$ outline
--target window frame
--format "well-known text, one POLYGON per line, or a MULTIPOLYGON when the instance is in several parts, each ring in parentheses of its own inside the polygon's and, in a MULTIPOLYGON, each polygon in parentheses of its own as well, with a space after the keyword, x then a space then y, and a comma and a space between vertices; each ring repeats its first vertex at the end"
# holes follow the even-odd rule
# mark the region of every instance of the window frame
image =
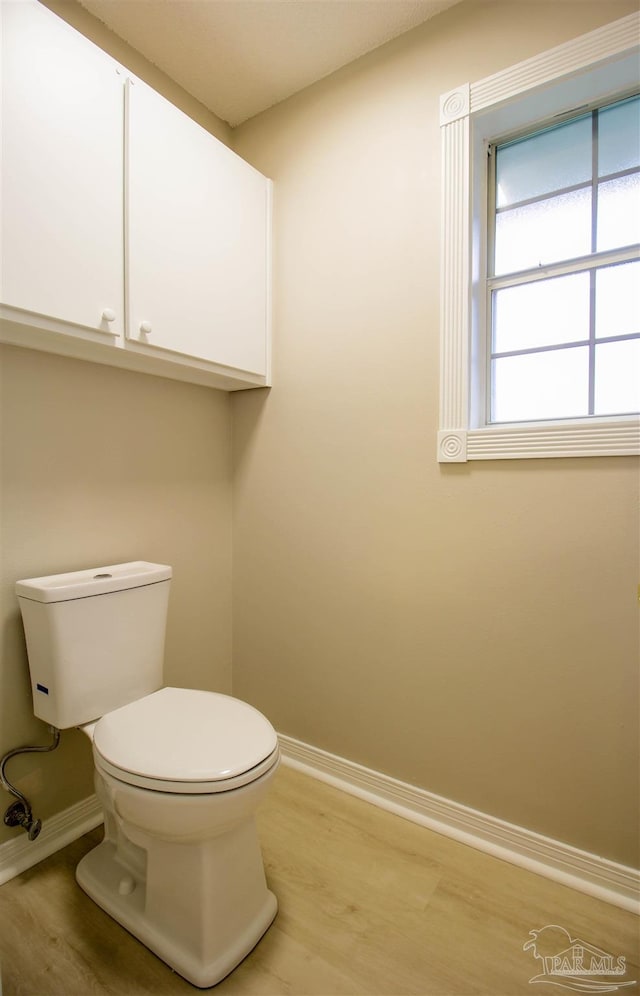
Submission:
POLYGON ((640 13, 634 13, 473 84, 469 82, 440 97, 442 167, 441 233, 440 416, 438 436, 438 461, 444 463, 478 460, 640 454, 640 417, 634 415, 528 422, 487 424, 485 416, 486 380, 486 304, 488 207, 487 150, 504 136, 534 127, 598 101, 623 95, 638 85, 640 13))

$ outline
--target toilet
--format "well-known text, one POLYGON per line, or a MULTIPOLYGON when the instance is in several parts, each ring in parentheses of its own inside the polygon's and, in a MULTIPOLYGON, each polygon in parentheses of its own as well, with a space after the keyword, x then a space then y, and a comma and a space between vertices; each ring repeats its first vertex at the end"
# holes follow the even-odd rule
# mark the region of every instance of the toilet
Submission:
POLYGON ((104 811, 105 839, 82 859, 75 873, 81 888, 105 911, 193 985, 204 989, 218 983, 252 950, 276 916, 277 900, 267 887, 254 812, 268 791, 280 760, 276 733, 267 719, 249 704, 220 693, 163 686, 164 637, 172 570, 167 566, 140 561, 20 581, 15 585, 25 629, 35 715, 57 729, 81 728, 92 741, 96 790, 104 811))

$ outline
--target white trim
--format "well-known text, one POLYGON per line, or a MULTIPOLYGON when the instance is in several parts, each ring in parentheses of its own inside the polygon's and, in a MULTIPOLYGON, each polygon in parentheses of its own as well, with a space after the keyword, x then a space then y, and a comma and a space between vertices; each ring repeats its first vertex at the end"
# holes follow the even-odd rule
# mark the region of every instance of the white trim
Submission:
POLYGON ((440 124, 445 125, 464 117, 468 116, 470 109, 470 85, 467 83, 441 96, 440 101, 440 124))
POLYGON ((640 453, 640 420, 606 420, 564 424, 558 423, 506 427, 494 426, 483 429, 470 430, 467 434, 467 459, 483 460, 514 457, 543 458, 560 456, 569 457, 605 455, 635 455, 640 453))
POLYGON ((640 26, 640 14, 635 12, 544 52, 498 73, 472 84, 470 90, 470 105, 472 114, 534 88, 553 83, 559 78, 582 72, 586 68, 614 59, 638 45, 638 33, 640 26))
POLYGON ((640 914, 640 871, 608 860, 470 808, 281 734, 279 738, 284 763, 346 792, 434 831, 633 913, 640 914))
POLYGON ((599 74, 600 87, 617 87, 628 72, 638 73, 628 54, 637 50, 640 31, 640 13, 633 13, 485 79, 458 87, 441 97, 440 114, 442 143, 441 276, 440 420, 438 438, 438 462, 465 462, 472 459, 622 455, 640 454, 640 419, 631 416, 615 420, 607 419, 543 424, 513 427, 474 426, 470 415, 472 327, 471 319, 472 213, 472 162, 475 150, 487 127, 505 129, 519 101, 526 101, 527 113, 533 117, 554 114, 554 85, 561 83, 567 87, 565 99, 574 101, 580 79, 589 72, 599 74))
POLYGON ((103 822, 103 812, 96 795, 92 795, 50 818, 44 821, 40 835, 31 843, 23 830, 18 830, 15 838, 0 844, 0 886, 64 847, 103 822))

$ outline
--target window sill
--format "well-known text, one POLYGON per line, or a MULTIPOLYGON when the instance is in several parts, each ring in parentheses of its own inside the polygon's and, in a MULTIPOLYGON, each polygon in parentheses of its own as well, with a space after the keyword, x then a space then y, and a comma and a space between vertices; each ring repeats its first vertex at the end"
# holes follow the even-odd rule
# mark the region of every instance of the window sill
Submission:
POLYGON ((519 459, 568 457, 625 456, 640 454, 640 418, 631 416, 624 418, 565 422, 494 426, 464 430, 441 430, 438 435, 438 459, 440 463, 465 462, 472 460, 519 459))

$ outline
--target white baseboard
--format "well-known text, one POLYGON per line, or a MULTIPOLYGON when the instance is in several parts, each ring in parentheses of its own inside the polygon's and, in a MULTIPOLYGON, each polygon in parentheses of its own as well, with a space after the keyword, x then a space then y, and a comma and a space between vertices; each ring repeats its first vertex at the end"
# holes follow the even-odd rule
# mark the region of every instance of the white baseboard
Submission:
POLYGON ((640 914, 640 871, 616 863, 475 810, 283 735, 278 735, 284 763, 373 804, 444 835, 636 914, 640 914))
MULTIPOLYGON (((640 914, 640 872, 475 810, 283 735, 278 735, 284 763, 373 804, 437 832, 636 914, 640 914)), ((92 795, 45 821, 40 835, 31 843, 23 831, 15 831, 19 836, 0 845, 0 886, 102 823, 102 811, 96 796, 92 795)))
POLYGON ((103 820, 102 809, 96 796, 92 795, 50 818, 44 821, 40 834, 33 842, 29 841, 26 832, 22 830, 16 830, 16 837, 0 845, 0 886, 15 877, 99 825, 103 820))

